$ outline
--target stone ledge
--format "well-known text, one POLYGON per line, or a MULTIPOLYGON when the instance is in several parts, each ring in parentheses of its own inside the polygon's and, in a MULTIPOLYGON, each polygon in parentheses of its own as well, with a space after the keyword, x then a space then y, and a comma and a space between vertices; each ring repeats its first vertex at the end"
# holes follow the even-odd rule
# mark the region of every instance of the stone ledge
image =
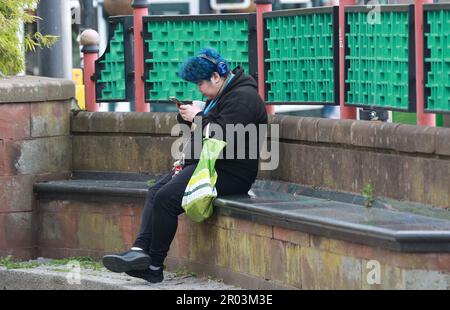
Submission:
POLYGON ((68 100, 75 97, 75 86, 73 82, 69 80, 57 79, 34 76, 21 76, 19 77, 14 77, 0 78, 0 104, 21 103, 26 103, 50 101, 64 100, 68 100))
POLYGON ((446 156, 450 156, 450 128, 439 128, 388 123, 351 120, 319 119, 321 118, 282 116, 278 115, 270 117, 270 124, 280 124, 280 139, 299 141, 304 141, 312 143, 322 143, 343 144, 358 147, 362 147, 400 152, 410 153, 433 154, 446 156))
MULTIPOLYGON (((442 221, 443 230, 434 230, 433 223, 440 221, 432 219, 428 227, 415 230, 406 228, 407 222, 398 217, 399 223, 389 228, 380 227, 368 224, 361 224, 343 219, 338 213, 342 211, 350 217, 358 218, 358 214, 362 215, 360 220, 364 221, 364 210, 351 212, 351 206, 333 201, 326 203, 330 208, 324 207, 324 213, 335 213, 334 217, 321 213, 320 207, 310 206, 307 201, 303 206, 298 203, 291 203, 289 207, 296 205, 297 209, 287 210, 273 202, 259 205, 253 205, 249 203, 241 203, 235 198, 223 198, 217 200, 215 205, 220 207, 219 214, 261 223, 300 231, 321 236, 330 236, 334 239, 349 241, 401 252, 450 252, 450 221, 442 221)), ((388 217, 395 212, 375 210, 376 217, 388 217)), ((420 221, 420 216, 409 216, 420 221)))
MULTIPOLYGON (((257 181, 253 187, 250 196, 230 196, 218 198, 215 202, 219 214, 242 219, 263 224, 275 226, 322 236, 331 236, 335 239, 339 239, 402 252, 450 252, 450 220, 442 219, 437 216, 426 216, 409 212, 393 211, 391 203, 385 207, 380 203, 369 209, 362 206, 364 200, 361 196, 337 192, 309 189, 298 185, 281 182, 267 181, 257 181)), ((70 180, 35 184, 34 189, 40 199, 50 199, 73 200, 129 202, 144 201, 147 190, 147 184, 141 181, 93 180, 70 180)))
POLYGON ((225 284, 221 281, 205 278, 198 278, 188 275, 184 275, 180 273, 169 272, 165 272, 165 279, 162 283, 152 284, 144 280, 131 277, 124 274, 119 274, 110 272, 105 269, 95 270, 81 268, 79 282, 72 271, 69 283, 68 278, 70 270, 66 265, 56 266, 42 266, 29 269, 18 269, 10 270, 0 267, 0 287, 7 290, 174 290, 236 290, 241 288, 234 286, 225 284))

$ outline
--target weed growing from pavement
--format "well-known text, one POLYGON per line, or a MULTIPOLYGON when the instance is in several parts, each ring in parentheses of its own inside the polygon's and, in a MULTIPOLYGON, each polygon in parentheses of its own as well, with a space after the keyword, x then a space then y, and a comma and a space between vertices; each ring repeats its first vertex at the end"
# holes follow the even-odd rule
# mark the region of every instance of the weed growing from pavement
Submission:
POLYGON ((5 257, 1 257, 0 260, 0 266, 9 269, 29 269, 37 267, 43 264, 35 262, 24 262, 14 261, 11 256, 7 256, 5 257))
MULTIPOLYGON (((104 268, 101 262, 96 261, 90 257, 73 257, 62 259, 53 259, 53 260, 38 262, 40 261, 15 261, 10 255, 5 257, 0 257, 0 266, 9 269, 30 269, 42 266, 56 267, 59 266, 66 266, 69 262, 76 261, 80 264, 80 267, 84 269, 88 269, 96 271, 100 270, 104 268)), ((68 270, 59 269, 62 271, 66 271, 68 270)))
POLYGON ((362 194, 365 199, 365 207, 369 208, 373 206, 373 204, 375 201, 374 190, 373 186, 369 183, 362 189, 362 194))
POLYGON ((177 277, 184 277, 186 276, 197 277, 197 274, 194 272, 189 271, 185 269, 181 269, 177 270, 173 272, 176 278, 177 277))

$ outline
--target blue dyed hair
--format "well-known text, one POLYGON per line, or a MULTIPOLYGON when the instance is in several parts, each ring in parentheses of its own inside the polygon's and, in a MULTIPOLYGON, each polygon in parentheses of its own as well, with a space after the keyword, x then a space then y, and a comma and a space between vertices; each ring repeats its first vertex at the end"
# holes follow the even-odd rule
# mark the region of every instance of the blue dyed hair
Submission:
POLYGON ((197 53, 195 57, 191 57, 187 59, 184 63, 180 65, 177 75, 184 80, 190 82, 194 83, 198 83, 203 80, 210 80, 214 72, 217 72, 217 68, 215 64, 208 60, 197 56, 203 54, 215 60, 219 63, 224 62, 228 64, 224 58, 214 49, 209 47, 207 47, 202 49, 197 53))

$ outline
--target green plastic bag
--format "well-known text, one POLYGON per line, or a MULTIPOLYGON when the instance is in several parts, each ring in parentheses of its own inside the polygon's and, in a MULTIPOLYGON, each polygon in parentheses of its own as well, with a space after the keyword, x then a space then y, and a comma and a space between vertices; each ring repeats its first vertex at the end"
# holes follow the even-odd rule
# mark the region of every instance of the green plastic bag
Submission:
POLYGON ((203 140, 203 145, 198 164, 186 187, 182 201, 182 207, 189 218, 196 222, 201 222, 210 217, 213 212, 213 202, 217 195, 215 185, 217 181, 217 173, 215 170, 215 163, 220 153, 226 145, 225 141, 209 138, 209 123, 206 129, 206 136, 203 140))

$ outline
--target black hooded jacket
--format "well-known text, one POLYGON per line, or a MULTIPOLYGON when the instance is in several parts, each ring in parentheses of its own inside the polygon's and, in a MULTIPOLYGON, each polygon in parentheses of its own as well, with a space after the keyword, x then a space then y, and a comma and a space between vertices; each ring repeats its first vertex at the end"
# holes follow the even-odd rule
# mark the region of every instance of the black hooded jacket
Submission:
MULTIPOLYGON (((204 117, 203 112, 199 112, 195 117, 201 117, 203 130, 208 123, 219 125, 223 131, 223 135, 222 140, 226 141, 226 124, 242 124, 244 127, 250 124, 256 125, 258 138, 260 134, 259 124, 267 124, 267 116, 265 104, 259 95, 257 89, 257 82, 250 76, 245 74, 241 67, 237 67, 233 72, 235 76, 228 86, 219 97, 215 106, 204 117)), ((256 147, 258 151, 262 145, 257 144, 259 139, 247 133, 245 135, 245 155, 244 159, 239 159, 237 145, 238 135, 234 132, 234 145, 229 143, 222 153, 224 159, 218 159, 215 168, 219 175, 221 170, 251 184, 256 178, 258 170, 259 150, 256 158, 249 153, 249 143, 253 143, 252 148, 256 147), (226 149, 234 146, 234 155, 231 159, 226 156, 227 152, 226 149)), ((198 162, 201 147, 194 148, 194 134, 200 135, 201 128, 197 127, 191 135, 191 140, 185 147, 186 165, 198 162)), ((176 118, 180 123, 184 123, 190 126, 192 124, 183 120, 179 113, 176 118)), ((210 104, 211 100, 206 101, 206 107, 210 104)), ((210 137, 219 138, 221 137, 215 137, 213 131, 210 137)), ((242 153, 242 145, 239 146, 242 153)))

